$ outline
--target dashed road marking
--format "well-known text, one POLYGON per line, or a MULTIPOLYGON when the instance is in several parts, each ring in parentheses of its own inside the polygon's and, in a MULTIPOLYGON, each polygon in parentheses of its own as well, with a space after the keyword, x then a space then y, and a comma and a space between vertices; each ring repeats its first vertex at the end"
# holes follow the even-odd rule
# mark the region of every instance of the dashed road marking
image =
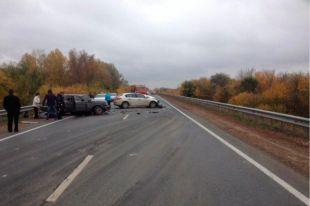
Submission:
POLYGON ((55 202, 66 189, 78 175, 86 166, 90 161, 93 157, 93 155, 88 155, 80 164, 77 168, 75 168, 71 174, 59 185, 56 189, 46 200, 46 202, 55 202))
POLYGON ((128 114, 124 116, 123 119, 124 120, 126 120, 128 118, 129 114, 128 114))
POLYGON ((166 103, 193 122, 201 128, 210 134, 226 146, 232 150, 240 156, 246 160, 254 166, 259 170, 276 182, 286 190, 293 195, 298 199, 308 206, 310 205, 310 201, 308 197, 307 197, 292 186, 288 183, 266 168, 264 166, 257 162, 246 154, 231 144, 218 135, 213 132, 197 121, 176 107, 171 104, 171 103, 164 99, 163 99, 166 103))

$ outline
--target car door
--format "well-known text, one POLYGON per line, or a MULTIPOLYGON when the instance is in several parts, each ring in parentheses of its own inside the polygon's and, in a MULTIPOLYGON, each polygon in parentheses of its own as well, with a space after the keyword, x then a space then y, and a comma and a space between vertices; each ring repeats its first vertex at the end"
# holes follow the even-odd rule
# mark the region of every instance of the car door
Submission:
POLYGON ((85 101, 82 97, 83 96, 74 96, 75 104, 75 111, 78 112, 84 112, 86 110, 86 106, 85 101))
POLYGON ((145 96, 142 94, 136 94, 136 102, 137 106, 141 107, 142 106, 148 106, 147 100, 145 96))
POLYGON ((64 95, 65 108, 65 112, 72 112, 74 109, 74 97, 70 95, 64 95))
POLYGON ((85 95, 81 98, 84 100, 85 107, 85 111, 91 111, 91 110, 94 105, 94 102, 93 104, 92 100, 89 95, 85 95))
POLYGON ((134 94, 127 94, 125 95, 126 99, 123 101, 127 101, 129 104, 129 105, 134 107, 137 106, 136 99, 136 95, 134 94))

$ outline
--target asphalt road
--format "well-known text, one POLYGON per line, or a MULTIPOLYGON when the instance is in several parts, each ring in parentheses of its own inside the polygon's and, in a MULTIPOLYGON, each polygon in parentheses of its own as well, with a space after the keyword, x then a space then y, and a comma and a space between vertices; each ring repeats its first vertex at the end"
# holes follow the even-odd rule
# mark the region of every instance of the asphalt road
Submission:
MULTIPOLYGON (((33 205, 82 206, 127 205, 137 206, 143 205, 183 206, 204 205, 273 205, 305 205, 302 201, 239 155, 220 141, 183 115, 168 105, 161 109, 148 109, 144 108, 123 110, 115 109, 109 115, 81 117, 74 117, 14 137, 0 142, 0 205, 6 206, 33 205), (46 200, 56 189, 89 154, 94 156, 55 202, 46 202, 46 200)), ((308 197, 309 190, 308 179, 299 175, 290 169, 263 153, 243 143, 211 125, 201 121, 203 125, 244 152, 279 176, 301 193, 308 197)))

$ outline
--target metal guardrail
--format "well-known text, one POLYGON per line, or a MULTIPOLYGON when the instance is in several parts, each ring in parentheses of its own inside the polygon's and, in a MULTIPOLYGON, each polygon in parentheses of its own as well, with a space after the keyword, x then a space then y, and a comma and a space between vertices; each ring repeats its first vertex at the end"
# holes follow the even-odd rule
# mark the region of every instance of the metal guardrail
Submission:
MULTIPOLYGON (((22 113, 32 111, 34 107, 31 105, 29 106, 25 106, 21 107, 20 113, 21 112, 22 113)), ((6 110, 0 110, 0 116, 4 116, 8 114, 7 113, 6 110)))
POLYGON ((303 127, 309 128, 309 125, 310 119, 298 116, 291 115, 280 113, 265 110, 259 109, 240 106, 224 103, 207 100, 196 98, 166 94, 160 94, 188 100, 192 102, 208 105, 235 111, 261 117, 279 121, 282 122, 303 127))

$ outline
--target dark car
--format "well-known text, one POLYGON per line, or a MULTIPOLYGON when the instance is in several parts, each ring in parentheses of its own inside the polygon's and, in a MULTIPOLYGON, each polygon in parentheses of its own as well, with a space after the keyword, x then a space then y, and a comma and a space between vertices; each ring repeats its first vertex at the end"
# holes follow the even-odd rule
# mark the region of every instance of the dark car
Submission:
POLYGON ((97 101, 92 98, 91 99, 89 95, 77 94, 65 94, 64 96, 65 108, 65 112, 68 113, 74 114, 83 113, 90 113, 98 115, 102 114, 110 109, 106 102, 102 101, 97 101))

